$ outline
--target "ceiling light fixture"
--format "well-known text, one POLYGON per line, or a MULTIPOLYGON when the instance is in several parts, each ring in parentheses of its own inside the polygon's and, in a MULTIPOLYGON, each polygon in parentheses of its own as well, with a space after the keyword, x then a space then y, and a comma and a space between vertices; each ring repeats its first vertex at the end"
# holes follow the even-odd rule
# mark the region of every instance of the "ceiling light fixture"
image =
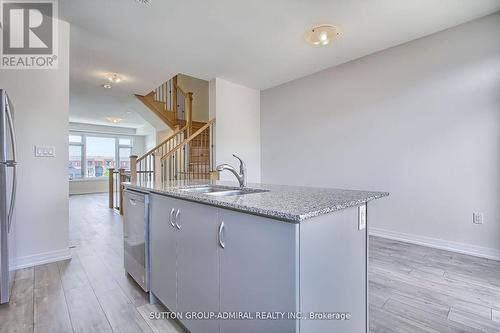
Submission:
POLYGON ((124 119, 117 117, 106 117, 106 119, 112 123, 113 123, 115 124, 120 122, 124 119))
POLYGON ((112 85, 107 83, 106 83, 101 86, 106 89, 111 89, 112 87, 112 85))
POLYGON ((122 81, 122 77, 115 73, 108 73, 106 76, 107 80, 114 83, 118 83, 122 81))
POLYGON ((306 41, 311 44, 317 46, 324 46, 330 44, 334 40, 340 36, 340 32, 338 27, 332 25, 326 24, 322 24, 324 25, 319 25, 312 28, 305 32, 305 37, 306 41))
POLYGON ((149 5, 151 4, 151 0, 135 0, 137 3, 145 5, 149 5))

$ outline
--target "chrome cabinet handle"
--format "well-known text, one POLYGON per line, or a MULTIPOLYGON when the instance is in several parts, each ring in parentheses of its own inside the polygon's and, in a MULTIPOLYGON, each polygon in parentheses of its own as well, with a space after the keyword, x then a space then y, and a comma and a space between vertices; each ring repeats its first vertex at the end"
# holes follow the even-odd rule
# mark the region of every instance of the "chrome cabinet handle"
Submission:
POLYGON ((178 230, 179 229, 180 231, 181 227, 181 226, 178 221, 179 221, 180 210, 178 209, 177 208, 177 212, 175 216, 175 224, 178 230))
POLYGON ((170 216, 169 221, 172 227, 175 227, 175 225, 173 221, 173 216, 175 209, 176 208, 172 208, 170 214, 170 216))
POLYGON ((222 248, 225 248, 225 244, 223 240, 223 233, 225 226, 224 221, 222 221, 219 226, 218 237, 219 246, 222 248))

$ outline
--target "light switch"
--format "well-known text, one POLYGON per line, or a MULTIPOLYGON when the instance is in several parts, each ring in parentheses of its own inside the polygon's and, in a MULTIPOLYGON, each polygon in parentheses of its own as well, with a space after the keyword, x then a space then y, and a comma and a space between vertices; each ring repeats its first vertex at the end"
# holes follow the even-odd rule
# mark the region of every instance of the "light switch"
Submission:
POLYGON ((53 146, 46 146, 36 145, 35 148, 35 157, 55 157, 55 147, 53 146))
POLYGON ((473 223, 476 224, 483 224, 483 214, 478 212, 474 212, 473 215, 473 223))
POLYGON ((358 229, 361 230, 365 229, 366 227, 366 204, 364 204, 358 207, 358 229))

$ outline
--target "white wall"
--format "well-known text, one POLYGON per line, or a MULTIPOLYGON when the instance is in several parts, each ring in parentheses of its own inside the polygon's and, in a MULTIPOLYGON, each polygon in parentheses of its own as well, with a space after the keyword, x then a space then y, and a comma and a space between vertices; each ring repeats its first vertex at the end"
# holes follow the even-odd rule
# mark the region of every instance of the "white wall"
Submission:
POLYGON ((92 133, 92 132, 104 134, 121 135, 137 135, 137 132, 135 128, 131 128, 116 126, 112 126, 100 125, 85 123, 74 122, 70 122, 69 126, 69 130, 72 131, 92 133))
POLYGON ((147 123, 141 127, 136 130, 136 134, 138 135, 142 135, 144 138, 144 152, 148 151, 156 146, 156 129, 151 125, 147 123))
POLYGON ((174 132, 171 128, 167 128, 167 129, 159 131, 156 131, 156 145, 160 144, 161 143, 171 136, 174 132))
POLYGON ((177 74, 177 82, 180 87, 184 90, 188 92, 193 92, 193 120, 205 122, 209 120, 208 116, 209 110, 209 85, 208 81, 203 80, 182 74, 177 74))
POLYGON ((0 70, 0 87, 7 90, 15 106, 15 122, 19 163, 18 170, 18 192, 14 217, 17 231, 17 246, 16 246, 18 265, 22 266, 68 258, 70 254, 68 247, 68 178, 67 174, 68 152, 69 75, 69 25, 60 21, 59 28, 59 70, 0 70), (55 146, 56 158, 34 158, 34 145, 46 145, 55 146))
POLYGON ((262 166, 263 182, 389 191, 391 196, 372 204, 370 208, 370 224, 372 231, 389 236, 500 259, 500 18, 497 14, 418 40, 362 58, 262 92, 262 166), (484 225, 472 224, 473 211, 484 212, 484 225))
MULTIPOLYGON (((237 160, 232 156, 233 153, 241 157, 246 163, 249 182, 260 182, 261 178, 260 123, 260 91, 240 85, 218 78, 210 81, 210 118, 216 117, 216 164, 229 163, 237 168, 239 164, 237 160)), ((234 176, 228 172, 222 172, 220 175, 222 180, 236 180, 234 176)))
POLYGON ((74 180, 69 182, 69 194, 72 195, 88 194, 101 193, 105 193, 109 191, 109 183, 107 178, 105 179, 94 179, 74 180))

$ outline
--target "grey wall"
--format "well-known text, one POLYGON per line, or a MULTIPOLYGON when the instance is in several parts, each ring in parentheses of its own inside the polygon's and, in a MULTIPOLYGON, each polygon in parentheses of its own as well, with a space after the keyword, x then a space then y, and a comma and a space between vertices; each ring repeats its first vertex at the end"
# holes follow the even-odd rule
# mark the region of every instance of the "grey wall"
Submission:
MULTIPOLYGON (((500 251, 500 18, 497 14, 424 38, 264 91, 261 96, 262 182, 390 191, 391 195, 370 206, 370 226, 379 232, 450 247, 454 246, 496 254, 500 251), (472 211, 484 212, 484 225, 473 225, 472 211)), ((347 31, 343 38, 350 38, 347 31)))

